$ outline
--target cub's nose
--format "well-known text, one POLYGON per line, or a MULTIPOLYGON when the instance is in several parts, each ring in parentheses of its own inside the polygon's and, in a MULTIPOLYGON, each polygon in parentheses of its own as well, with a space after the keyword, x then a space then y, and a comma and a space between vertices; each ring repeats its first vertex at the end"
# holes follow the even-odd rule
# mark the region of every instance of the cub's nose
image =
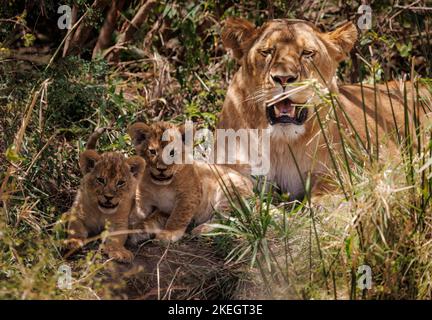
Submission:
POLYGON ((273 80, 275 83, 279 83, 282 87, 286 86, 287 84, 295 82, 298 78, 298 74, 292 74, 283 76, 279 75, 273 75, 271 76, 273 80))
POLYGON ((111 202, 111 200, 115 197, 111 196, 104 195, 104 197, 107 202, 111 202))
POLYGON ((156 166, 157 170, 158 170, 162 173, 163 172, 167 169, 167 166, 161 164, 157 164, 156 166))
POLYGON ((166 170, 166 168, 158 168, 159 174, 160 175, 164 175, 164 173, 166 170))

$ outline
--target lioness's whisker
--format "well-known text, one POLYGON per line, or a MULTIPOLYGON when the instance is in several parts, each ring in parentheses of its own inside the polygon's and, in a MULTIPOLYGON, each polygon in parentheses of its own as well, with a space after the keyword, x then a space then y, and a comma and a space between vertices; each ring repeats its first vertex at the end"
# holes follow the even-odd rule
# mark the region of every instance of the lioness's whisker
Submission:
POLYGON ((283 92, 278 95, 267 101, 265 102, 269 105, 271 105, 286 99, 287 98, 294 94, 302 91, 309 87, 309 84, 305 84, 298 87, 285 92, 283 92))
POLYGON ((305 103, 306 104, 291 104, 292 106, 297 107, 310 107, 314 106, 313 104, 309 104, 305 103))

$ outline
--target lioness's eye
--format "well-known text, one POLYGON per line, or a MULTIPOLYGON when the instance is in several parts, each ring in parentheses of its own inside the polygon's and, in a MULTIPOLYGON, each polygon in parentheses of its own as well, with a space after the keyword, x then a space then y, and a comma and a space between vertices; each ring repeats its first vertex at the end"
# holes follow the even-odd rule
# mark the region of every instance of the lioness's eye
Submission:
POLYGON ((151 156, 152 154, 153 156, 156 155, 156 150, 154 149, 148 149, 148 150, 151 156))
POLYGON ((273 53, 273 49, 271 48, 266 48, 262 49, 259 51, 262 56, 267 57, 267 56, 272 54, 273 53))
POLYGON ((123 187, 125 185, 126 181, 121 180, 117 182, 117 187, 123 187))
POLYGON ((96 179, 99 184, 104 185, 105 185, 105 179, 101 177, 100 177, 96 179))
POLYGON ((316 51, 308 50, 303 50, 302 55, 304 57, 308 58, 314 56, 315 52, 316 51))

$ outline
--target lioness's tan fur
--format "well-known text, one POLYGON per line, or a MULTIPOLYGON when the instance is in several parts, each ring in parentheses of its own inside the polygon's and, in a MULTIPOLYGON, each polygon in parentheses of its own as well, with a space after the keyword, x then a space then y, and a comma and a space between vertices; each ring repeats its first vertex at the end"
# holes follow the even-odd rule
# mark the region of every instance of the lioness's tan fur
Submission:
MULTIPOLYGON (((375 95, 373 86, 365 86, 363 91, 366 113, 363 112, 362 93, 359 85, 348 85, 339 87, 335 75, 339 63, 346 58, 357 40, 357 29, 352 23, 348 23, 331 32, 325 33, 321 32, 311 24, 287 19, 271 20, 259 28, 244 19, 231 18, 226 21, 222 36, 225 47, 230 50, 240 65, 229 86, 218 125, 219 129, 271 129, 270 148, 270 169, 267 175, 268 180, 275 183, 283 192, 288 192, 294 199, 303 197, 305 190, 304 186, 309 176, 317 189, 323 186, 318 183, 332 166, 328 147, 324 140, 314 109, 316 107, 321 121, 325 123, 328 142, 332 145, 337 156, 341 156, 340 135, 335 121, 327 119, 331 106, 322 103, 311 87, 293 95, 290 99, 297 104, 312 103, 314 107, 309 107, 308 119, 303 125, 283 124, 270 125, 265 112, 265 101, 286 90, 273 80, 279 75, 297 77, 295 82, 289 84, 286 88, 295 88, 296 83, 312 80, 317 84, 333 93, 341 103, 341 109, 336 102, 336 113, 342 125, 341 130, 353 132, 342 109, 346 112, 362 141, 367 144, 366 121, 371 143, 375 143, 376 122, 378 129, 379 143, 384 143, 390 150, 396 147, 394 141, 395 121, 400 131, 404 124, 403 86, 397 82, 389 82, 390 96, 385 85, 379 85, 375 95)), ((421 94, 428 97, 421 105, 416 104, 417 114, 421 118, 431 110, 431 98, 424 89, 420 89, 421 94)), ((412 123, 413 102, 411 98, 413 93, 413 83, 406 83, 407 91, 410 125, 414 127, 412 123)), ((237 170, 248 174, 248 169, 243 166, 236 166, 237 170)))

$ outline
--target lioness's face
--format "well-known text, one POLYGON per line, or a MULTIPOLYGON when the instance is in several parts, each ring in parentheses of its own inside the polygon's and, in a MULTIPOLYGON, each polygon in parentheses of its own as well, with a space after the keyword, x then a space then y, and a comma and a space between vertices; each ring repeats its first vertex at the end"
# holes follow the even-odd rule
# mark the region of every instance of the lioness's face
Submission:
POLYGON ((86 198, 90 200, 92 205, 98 208, 103 214, 114 214, 123 201, 129 201, 133 195, 138 175, 143 171, 145 165, 143 160, 138 157, 133 157, 126 159, 122 154, 109 152, 101 155, 92 150, 86 150, 80 157, 80 165, 84 175, 82 182, 86 198))
POLYGON ((330 33, 321 33, 314 27, 305 22, 294 22, 290 20, 273 20, 258 28, 244 19, 228 19, 222 37, 225 46, 233 51, 234 55, 242 65, 241 73, 243 82, 242 90, 247 92, 247 99, 255 104, 271 126, 288 126, 303 127, 312 114, 310 107, 321 102, 316 91, 317 87, 332 89, 335 84, 335 74, 338 64, 352 48, 358 33, 352 24, 348 24, 330 33))
POLYGON ((176 164, 175 158, 182 155, 182 142, 180 129, 171 124, 166 122, 158 122, 151 125, 147 125, 143 123, 135 123, 129 128, 129 132, 138 155, 142 156, 146 160, 146 164, 150 173, 151 180, 154 184, 167 185, 171 183, 175 174, 180 168, 182 164, 176 164), (173 143, 176 138, 178 143, 173 143))

